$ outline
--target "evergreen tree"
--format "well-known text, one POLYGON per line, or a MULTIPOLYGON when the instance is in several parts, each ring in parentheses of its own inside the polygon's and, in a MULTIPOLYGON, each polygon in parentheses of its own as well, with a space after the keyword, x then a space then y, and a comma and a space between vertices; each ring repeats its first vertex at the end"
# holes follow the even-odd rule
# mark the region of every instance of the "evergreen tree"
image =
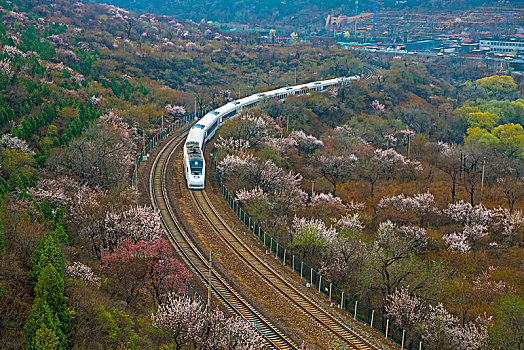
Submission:
POLYGON ((65 262, 59 246, 58 241, 54 232, 51 232, 44 237, 38 244, 30 260, 32 267, 30 272, 30 276, 35 279, 39 276, 43 268, 50 264, 52 264, 56 271, 61 275, 65 268, 65 262))
POLYGON ((69 330, 70 314, 67 308, 66 302, 66 298, 64 295, 64 282, 61 273, 60 274, 50 262, 41 272, 39 276, 38 281, 35 287, 35 298, 44 300, 51 310, 54 316, 58 319, 60 330, 65 334, 69 330))
POLYGON ((32 349, 37 350, 60 350, 60 345, 59 340, 55 333, 52 329, 47 328, 45 324, 42 324, 40 328, 37 331, 33 340, 32 349))
POLYGON ((41 344, 46 340, 41 339, 45 335, 42 333, 51 331, 59 341, 59 345, 58 349, 65 349, 65 336, 59 327, 60 326, 59 321, 53 314, 46 301, 40 298, 36 298, 34 303, 30 310, 29 317, 24 326, 23 332, 28 344, 28 349, 31 350, 37 349, 36 344, 41 344), (41 334, 37 334, 39 330, 41 334))

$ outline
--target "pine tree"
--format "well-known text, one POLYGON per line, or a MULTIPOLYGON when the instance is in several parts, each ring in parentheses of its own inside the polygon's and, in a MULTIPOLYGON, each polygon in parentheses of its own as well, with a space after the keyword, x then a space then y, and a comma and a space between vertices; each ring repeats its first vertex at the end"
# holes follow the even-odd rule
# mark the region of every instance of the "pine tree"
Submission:
POLYGON ((32 349, 37 350, 60 350, 60 345, 58 337, 52 329, 47 328, 43 323, 37 331, 33 340, 32 349))
POLYGON ((51 310, 54 316, 58 319, 60 330, 65 334, 69 330, 70 314, 66 304, 66 298, 64 295, 64 282, 61 273, 60 274, 50 262, 41 272, 39 276, 38 281, 35 287, 35 298, 44 300, 51 310))
POLYGON ((36 349, 36 343, 42 344, 43 339, 38 340, 39 336, 42 337, 44 331, 48 332, 51 331, 59 341, 59 345, 58 349, 63 349, 66 347, 61 345, 65 343, 65 336, 61 330, 59 320, 54 316, 52 311, 46 302, 46 301, 40 298, 36 298, 34 303, 29 312, 29 317, 24 326, 23 332, 28 344, 28 349, 32 350, 36 349), (41 330, 39 335, 36 334, 41 330), (45 329, 41 328, 45 327, 45 329))
POLYGON ((30 273, 31 278, 37 279, 43 268, 50 264, 52 264, 56 271, 61 275, 65 268, 65 262, 62 253, 58 244, 58 241, 53 232, 48 234, 38 243, 37 248, 33 253, 30 262, 32 266, 30 273))

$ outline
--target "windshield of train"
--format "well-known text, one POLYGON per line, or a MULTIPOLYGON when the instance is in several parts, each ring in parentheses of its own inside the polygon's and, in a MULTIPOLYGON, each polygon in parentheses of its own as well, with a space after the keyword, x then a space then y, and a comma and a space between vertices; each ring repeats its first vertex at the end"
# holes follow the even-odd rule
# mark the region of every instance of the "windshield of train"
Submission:
POLYGON ((191 159, 190 162, 191 175, 200 175, 202 174, 203 166, 203 160, 201 159, 191 159))

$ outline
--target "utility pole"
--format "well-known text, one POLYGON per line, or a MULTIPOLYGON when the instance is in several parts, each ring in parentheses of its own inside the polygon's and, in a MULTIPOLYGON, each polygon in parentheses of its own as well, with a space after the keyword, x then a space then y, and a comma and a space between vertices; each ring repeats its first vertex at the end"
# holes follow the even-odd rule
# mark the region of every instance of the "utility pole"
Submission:
POLYGON ((354 30, 355 40, 357 40, 357 23, 358 7, 358 0, 354 3, 356 4, 355 7, 355 26, 354 30))
POLYGON ((295 85, 297 85, 297 69, 295 66, 295 85))
POLYGON ((195 95, 194 102, 194 119, 198 118, 197 117, 197 98, 195 95))
POLYGON ((375 28, 376 12, 376 0, 374 2, 374 6, 373 23, 373 28, 372 39, 375 39, 375 28))
POLYGON ((411 148, 411 137, 408 133, 408 146, 407 157, 409 160, 411 148))
POLYGON ((482 200, 483 196, 483 187, 484 183, 485 167, 485 160, 483 160, 482 171, 481 183, 481 187, 480 200, 482 200))
POLYGON ((161 131, 165 130, 164 129, 164 123, 163 112, 162 110, 161 121, 161 131))
POLYGON ((211 307, 211 286, 212 268, 212 244, 210 244, 209 264, 208 286, 208 290, 207 305, 210 310, 211 307))

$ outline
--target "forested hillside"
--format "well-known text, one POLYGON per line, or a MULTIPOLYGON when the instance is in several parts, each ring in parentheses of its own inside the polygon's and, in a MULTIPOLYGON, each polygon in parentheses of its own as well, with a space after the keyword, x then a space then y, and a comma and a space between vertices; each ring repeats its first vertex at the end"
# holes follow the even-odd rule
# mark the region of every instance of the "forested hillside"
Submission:
MULTIPOLYGON (((354 1, 331 0, 321 1, 308 0, 288 1, 275 0, 263 1, 257 0, 253 1, 243 0, 228 1, 190 0, 169 1, 163 0, 148 1, 142 0, 112 0, 112 4, 142 12, 149 12, 159 14, 172 15, 179 19, 206 20, 218 21, 220 23, 238 23, 264 25, 281 25, 286 24, 297 25, 310 25, 323 20, 333 9, 337 13, 349 15, 354 13, 354 1)), ((376 5, 382 10, 397 9, 410 9, 415 11, 420 7, 437 11, 445 11, 470 8, 483 5, 502 6, 515 6, 524 3, 520 0, 499 1, 485 0, 434 1, 408 0, 404 1, 388 0, 379 0, 376 5)), ((359 1, 359 11, 368 12, 373 11, 373 1, 359 1)))
POLYGON ((368 82, 357 82, 345 88, 289 99, 283 104, 272 101, 223 126, 217 142, 223 175, 237 199, 260 223, 286 246, 351 294, 386 313, 411 332, 439 348, 459 348, 457 344, 472 345, 467 349, 518 348, 522 326, 523 290, 523 164, 524 82, 500 72, 497 76, 482 63, 436 58, 424 63, 397 56, 389 60, 363 53, 355 56, 328 43, 293 42, 277 46, 250 35, 226 35, 211 24, 177 20, 164 15, 138 14, 115 6, 71 1, 1 0, 0 13, 0 349, 91 349, 222 348, 260 343, 260 338, 241 320, 219 313, 208 314, 203 304, 170 292, 190 291, 186 283, 195 283, 189 271, 176 259, 161 230, 159 216, 130 184, 132 165, 143 142, 175 120, 198 111, 204 111, 241 96, 286 85, 361 72, 363 63, 375 65, 380 74, 368 82), (256 183, 246 170, 263 168, 265 175, 282 174, 281 181, 256 183), (215 327, 222 336, 209 336, 208 328, 215 327), (413 304, 417 312, 403 316, 413 304))

